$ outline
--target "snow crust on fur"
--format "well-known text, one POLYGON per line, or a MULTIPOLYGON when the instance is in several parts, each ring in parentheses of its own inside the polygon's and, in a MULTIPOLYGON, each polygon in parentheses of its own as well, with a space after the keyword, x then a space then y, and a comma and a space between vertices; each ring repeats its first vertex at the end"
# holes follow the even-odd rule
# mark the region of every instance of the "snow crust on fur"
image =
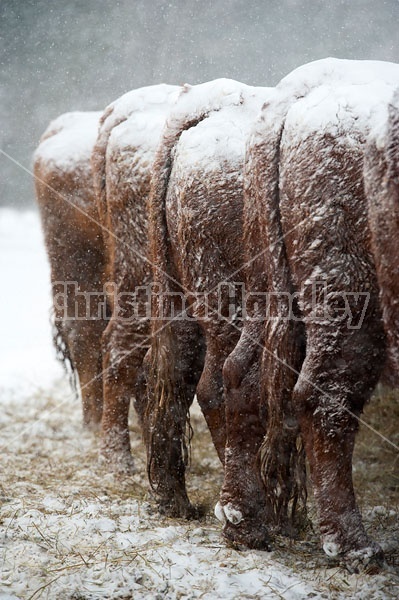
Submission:
POLYGON ((239 82, 227 79, 219 79, 191 87, 186 86, 169 120, 178 122, 184 118, 192 117, 196 115, 207 114, 207 118, 203 119, 195 126, 188 129, 182 133, 175 152, 174 163, 184 164, 188 174, 197 171, 210 174, 215 171, 220 171, 220 164, 226 165, 226 170, 241 168, 245 151, 245 144, 254 120, 258 115, 264 103, 270 98, 273 88, 248 86, 239 82))
POLYGON ((90 157, 97 137, 99 121, 101 116, 101 112, 70 112, 62 115, 52 121, 42 136, 41 141, 34 155, 34 162, 38 160, 50 170, 55 166, 65 172, 72 172, 78 169, 85 168, 90 169, 90 157))
MULTIPOLYGON (((368 122, 369 126, 377 127, 386 117, 386 105, 399 81, 399 64, 381 61, 365 61, 328 58, 308 63, 296 69, 282 79, 276 87, 271 99, 271 103, 266 105, 263 117, 269 121, 273 131, 277 131, 280 126, 281 120, 286 114, 294 99, 304 98, 305 106, 299 103, 297 107, 291 107, 291 123, 299 124, 302 132, 305 126, 310 134, 323 124, 328 128, 334 125, 329 110, 330 102, 326 102, 329 98, 330 94, 334 94, 335 99, 339 98, 342 108, 350 115, 352 108, 356 107, 357 117, 368 122), (318 111, 310 110, 304 115, 303 107, 316 109, 320 101, 324 103, 323 115, 318 111), (272 112, 268 109, 273 106, 272 112)), ((336 114, 337 118, 342 119, 342 114, 336 114)))
POLYGON ((105 111, 106 117, 104 123, 109 130, 118 122, 134 112, 140 113, 148 111, 164 113, 164 106, 175 102, 181 91, 182 87, 165 84, 158 84, 156 85, 148 86, 132 90, 126 93, 110 104, 105 111))
POLYGON ((287 142, 295 144, 295 128, 299 139, 305 130, 310 135, 315 132, 323 130, 336 135, 345 135, 346 141, 350 143, 350 131, 355 123, 356 128, 365 131, 380 130, 387 117, 387 107, 393 92, 399 81, 399 64, 374 61, 358 61, 330 59, 314 62, 299 68, 282 80, 276 89, 277 95, 290 96, 292 92, 299 100, 290 108, 285 124, 290 126, 291 135, 287 142))
POLYGON ((106 119, 103 126, 108 131, 112 128, 107 147, 107 161, 116 151, 119 155, 119 160, 131 159, 131 152, 134 151, 134 162, 137 168, 145 170, 149 169, 154 159, 155 151, 165 122, 166 116, 181 92, 181 88, 162 84, 132 91, 125 95, 113 104, 113 112, 110 118, 106 119), (118 124, 125 114, 126 120, 118 124))
POLYGON ((105 131, 112 131, 108 147, 110 153, 115 145, 119 148, 129 145, 133 142, 138 152, 146 153, 150 149, 154 149, 159 141, 160 129, 164 123, 166 115, 181 93, 181 87, 164 84, 160 84, 130 91, 108 106, 105 112, 100 134, 105 131))
POLYGON ((117 188, 121 181, 125 184, 130 185, 133 193, 147 180, 159 140, 167 115, 181 93, 182 87, 162 84, 132 90, 123 95, 108 106, 101 117, 98 135, 92 159, 94 174, 94 180, 98 201, 98 207, 106 212, 107 198, 108 193, 106 187, 110 189, 113 185, 117 188))

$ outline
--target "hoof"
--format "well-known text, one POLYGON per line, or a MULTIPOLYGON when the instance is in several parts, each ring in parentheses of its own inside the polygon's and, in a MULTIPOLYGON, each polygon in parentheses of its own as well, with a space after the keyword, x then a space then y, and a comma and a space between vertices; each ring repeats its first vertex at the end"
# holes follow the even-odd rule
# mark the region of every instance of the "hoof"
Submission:
POLYGON ((340 565, 345 568, 351 573, 367 572, 371 574, 379 571, 384 566, 385 562, 383 551, 381 547, 375 542, 364 540, 366 543, 359 548, 351 547, 346 543, 346 547, 331 539, 325 541, 323 545, 323 549, 327 556, 333 559, 337 559, 340 565))
POLYGON ((344 567, 351 573, 355 573, 364 572, 368 574, 375 574, 383 568, 385 564, 384 554, 382 549, 376 542, 371 542, 369 546, 356 550, 351 550, 343 554, 341 562, 344 567))
POLYGON ((124 451, 118 451, 114 449, 111 450, 103 449, 100 454, 99 459, 100 464, 109 472, 118 475, 130 476, 134 475, 136 471, 133 457, 130 452, 124 451))
POLYGON ((261 522, 252 518, 245 518, 240 510, 231 503, 224 505, 218 502, 215 508, 215 516, 224 524, 222 535, 228 545, 238 550, 245 548, 270 551, 271 547, 269 533, 266 526, 261 522))
POLYGON ((234 525, 227 521, 222 532, 223 537, 227 544, 237 550, 248 549, 271 551, 272 548, 267 528, 262 524, 256 523, 249 520, 244 520, 238 525, 234 525))
POLYGON ((164 498, 158 498, 158 505, 160 514, 164 515, 171 518, 182 518, 187 520, 198 519, 201 515, 200 509, 190 503, 187 497, 177 496, 164 498))

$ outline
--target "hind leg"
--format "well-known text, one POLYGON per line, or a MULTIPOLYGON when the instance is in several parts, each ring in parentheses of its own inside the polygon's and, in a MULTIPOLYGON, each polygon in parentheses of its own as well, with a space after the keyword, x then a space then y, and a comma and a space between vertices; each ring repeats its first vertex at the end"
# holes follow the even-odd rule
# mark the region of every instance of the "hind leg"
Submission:
MULTIPOLYGON (((187 459, 186 433, 188 414, 204 364, 204 342, 197 323, 188 321, 173 321, 162 332, 160 339, 161 353, 165 353, 168 366, 168 377, 159 382, 159 373, 153 373, 147 368, 149 403, 144 412, 143 429, 147 450, 147 458, 149 479, 156 496, 161 511, 169 516, 189 518, 196 514, 189 501, 185 484, 185 474, 187 459), (159 403, 151 401, 160 393, 161 399, 159 403)), ((150 363, 149 355, 146 362, 150 363)))
POLYGON ((211 338, 207 336, 206 345, 206 353, 204 367, 200 380, 197 387, 197 399, 211 434, 213 443, 218 454, 220 461, 224 464, 226 440, 226 421, 223 382, 223 366, 229 353, 230 346, 224 337, 225 344, 222 348, 211 338))
POLYGON ((219 502, 215 509, 215 514, 224 524, 223 535, 228 542, 234 545, 243 545, 250 548, 269 549, 269 538, 267 527, 269 517, 264 486, 261 480, 258 455, 265 432, 266 419, 261 410, 260 401, 259 376, 261 360, 261 346, 255 333, 244 330, 239 343, 225 363, 223 371, 225 386, 226 422, 225 476, 219 502))
POLYGON ((105 321, 74 321, 66 330, 66 336, 68 343, 70 355, 79 378, 79 386, 82 400, 83 418, 83 422, 86 427, 93 430, 98 430, 102 419, 103 401, 102 363, 101 340, 105 324, 105 321))
POLYGON ((359 416, 365 402, 370 396, 380 376, 384 358, 384 338, 378 311, 370 311, 360 330, 350 330, 344 327, 312 324, 307 331, 307 352, 301 373, 294 391, 294 398, 311 472, 323 546, 326 553, 331 556, 342 555, 349 567, 357 568, 358 564, 367 563, 374 558, 381 558, 381 549, 369 539, 364 529, 360 513, 356 503, 352 478, 352 457, 359 416))
POLYGON ((135 387, 137 379, 148 345, 148 323, 129 317, 131 306, 122 302, 118 306, 118 316, 114 313, 103 336, 103 383, 104 399, 102 425, 102 439, 101 456, 113 471, 121 473, 130 473, 134 471, 133 459, 131 451, 128 421, 130 403, 135 393, 135 387))
POLYGON ((59 354, 69 356, 72 368, 78 375, 83 411, 83 422, 86 427, 94 430, 98 429, 102 416, 103 399, 102 380, 102 335, 107 324, 106 305, 103 293, 104 267, 104 251, 100 237, 96 242, 96 246, 82 239, 83 233, 72 227, 65 230, 66 240, 59 232, 49 252, 50 257, 54 315, 58 341, 64 348, 59 354))

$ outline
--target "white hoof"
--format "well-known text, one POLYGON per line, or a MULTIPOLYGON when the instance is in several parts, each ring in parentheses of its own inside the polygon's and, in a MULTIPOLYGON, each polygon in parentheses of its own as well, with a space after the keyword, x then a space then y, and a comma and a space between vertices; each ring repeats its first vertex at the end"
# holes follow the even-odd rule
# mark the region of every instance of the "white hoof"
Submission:
POLYGON ((233 525, 237 525, 238 524, 242 521, 243 517, 241 511, 235 508, 234 507, 231 503, 228 503, 224 508, 224 513, 228 521, 230 521, 233 525))
POLYGON ((334 542, 330 541, 331 542, 325 542, 323 545, 323 549, 326 554, 330 557, 336 557, 340 554, 340 549, 339 545, 334 542))
POLYGON ((217 503, 214 509, 214 513, 217 519, 224 525, 226 522, 226 518, 223 507, 222 506, 220 502, 217 502, 217 503))

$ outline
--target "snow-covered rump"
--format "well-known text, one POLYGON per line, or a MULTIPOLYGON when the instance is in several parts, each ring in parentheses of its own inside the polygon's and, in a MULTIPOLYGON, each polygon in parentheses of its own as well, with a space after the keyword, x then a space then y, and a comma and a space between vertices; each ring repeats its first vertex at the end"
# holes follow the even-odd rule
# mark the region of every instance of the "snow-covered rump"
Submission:
POLYGON ((106 147, 108 161, 114 152, 119 152, 123 158, 123 151, 135 151, 135 161, 141 161, 146 169, 153 157, 166 116, 171 106, 175 103, 181 92, 182 88, 178 86, 159 84, 160 85, 149 86, 130 91, 111 103, 105 110, 102 116, 97 143, 98 150, 106 147))
POLYGON ((167 84, 156 85, 144 87, 132 90, 126 93, 110 104, 107 108, 102 121, 106 124, 106 128, 111 129, 118 123, 134 113, 140 113, 148 111, 154 112, 165 113, 165 107, 174 103, 178 97, 181 91, 181 87, 167 84))
POLYGON ((213 170, 220 171, 221 164, 226 166, 226 171, 242 168, 246 140, 254 120, 258 115, 262 106, 271 96, 273 88, 259 87, 252 87, 233 80, 225 79, 218 79, 213 81, 191 87, 186 87, 173 111, 169 121, 179 123, 182 119, 187 120, 196 116, 202 120, 195 126, 183 132, 176 150, 174 162, 185 164, 189 174, 189 170, 205 173, 210 177, 213 170))
MULTIPOLYGON (((392 95, 393 89, 399 85, 399 65, 394 63, 364 60, 363 61, 330 58, 308 63, 294 70, 280 81, 266 106, 260 123, 266 120, 271 131, 278 131, 289 109, 291 122, 300 125, 301 131, 306 126, 311 134, 323 123, 329 128, 331 121, 328 99, 331 104, 338 100, 343 109, 349 115, 336 114, 337 119, 348 119, 355 108, 356 115, 352 118, 360 119, 368 128, 376 127, 386 119, 386 106, 392 95), (320 102, 324 102, 323 117, 318 107, 320 102), (304 111, 305 106, 308 112, 304 111)), ((254 134, 263 126, 254 128, 254 134)))
MULTIPOLYGON (((250 87, 235 81, 220 79, 186 89, 169 115, 158 149, 153 169, 149 234, 153 250, 154 278, 160 285, 160 295, 169 298, 172 287, 171 279, 176 277, 188 300, 190 293, 198 292, 199 298, 192 311, 198 326, 186 325, 171 336, 172 327, 165 332, 155 323, 167 313, 157 304, 154 311, 151 359, 156 376, 147 386, 149 400, 145 413, 152 415, 151 428, 158 433, 151 440, 152 467, 150 475, 158 491, 160 506, 181 516, 189 510, 183 475, 175 447, 183 447, 179 440, 186 425, 177 419, 185 420, 186 404, 193 395, 193 375, 198 400, 210 430, 214 444, 222 463, 226 455, 225 443, 227 430, 223 378, 223 364, 239 338, 240 328, 220 318, 220 308, 213 292, 234 273, 238 273, 243 263, 241 218, 243 197, 243 172, 246 136, 253 120, 270 94, 270 89, 250 87), (204 362, 199 354, 192 356, 192 348, 206 347, 204 362), (178 371, 170 368, 170 355, 179 367, 178 371)), ((238 498, 223 497, 222 504, 232 506, 225 516, 238 524, 246 518, 240 518, 238 512, 245 502, 238 483, 234 488, 238 498)), ((243 488, 253 496, 263 497, 253 492, 259 481, 256 475, 252 480, 247 476, 243 488)), ((256 534, 256 539, 250 547, 264 547, 256 534)))
POLYGON ((104 139, 109 135, 106 152, 107 164, 117 155, 118 171, 124 169, 128 180, 134 187, 138 186, 138 176, 144 178, 148 176, 154 158, 155 152, 168 112, 176 101, 181 91, 180 87, 163 84, 138 89, 129 92, 114 102, 106 109, 100 131, 98 146, 102 144, 104 139))
POLYGON ((44 133, 41 139, 41 143, 34 154, 34 161, 38 160, 50 170, 55 166, 59 169, 62 169, 64 173, 72 172, 85 166, 89 169, 91 153, 97 137, 99 123, 101 112, 70 112, 62 115, 52 121, 44 133))
MULTIPOLYGON (((274 423, 273 412, 289 391, 299 420, 309 462, 318 508, 321 540, 328 554, 346 556, 349 567, 353 556, 357 568, 362 551, 365 563, 383 553, 367 537, 353 492, 351 454, 347 440, 354 437, 356 420, 381 376, 385 362, 385 347, 378 289, 367 220, 368 212, 362 172, 366 139, 369 131, 384 119, 393 90, 399 83, 399 65, 372 62, 328 59, 304 65, 282 80, 264 108, 248 148, 246 214, 247 239, 252 250, 265 231, 263 249, 268 278, 265 288, 281 294, 298 289, 298 301, 306 334, 304 358, 297 362, 294 356, 295 345, 302 334, 281 320, 274 327, 266 328, 266 348, 270 356, 279 356, 279 362, 266 360, 262 378, 265 383, 270 422, 274 423), (320 322, 310 300, 310 292, 303 287, 324 280, 332 296, 339 293, 368 292, 370 303, 359 325, 361 336, 350 335, 350 322, 320 322), (294 364, 298 379, 288 383, 287 365, 294 364)), ((264 444, 267 451, 274 452, 273 443, 278 437, 278 428, 270 425, 264 444)), ((283 462, 280 450, 267 461, 272 474, 275 465, 283 462)), ((251 274, 252 280, 262 280, 262 265, 255 265, 251 274)), ((274 491, 274 472, 266 482, 266 488, 274 491)))

